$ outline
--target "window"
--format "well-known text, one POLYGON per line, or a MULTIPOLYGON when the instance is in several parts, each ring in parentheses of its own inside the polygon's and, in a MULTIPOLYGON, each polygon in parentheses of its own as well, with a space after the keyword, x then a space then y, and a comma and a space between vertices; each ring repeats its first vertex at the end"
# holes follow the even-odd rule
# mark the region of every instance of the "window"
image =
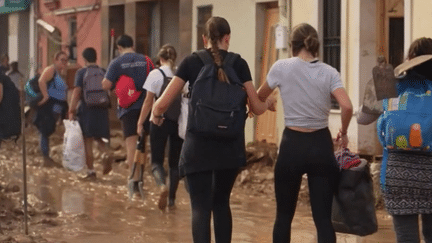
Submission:
POLYGON ((69 57, 70 61, 75 62, 76 62, 77 58, 77 22, 76 17, 73 17, 69 19, 69 57))
POLYGON ((198 50, 204 48, 203 40, 202 39, 202 35, 204 34, 205 30, 205 25, 208 19, 211 18, 212 14, 212 9, 214 8, 210 5, 211 6, 198 7, 198 14, 197 33, 197 48, 198 50))
MULTIPOLYGON (((324 16, 323 37, 323 61, 328 64, 335 68, 340 72, 340 65, 341 43, 341 0, 323 0, 324 7, 324 11, 323 18, 324 16)), ((332 109, 339 109, 339 105, 336 100, 332 96, 332 109)))

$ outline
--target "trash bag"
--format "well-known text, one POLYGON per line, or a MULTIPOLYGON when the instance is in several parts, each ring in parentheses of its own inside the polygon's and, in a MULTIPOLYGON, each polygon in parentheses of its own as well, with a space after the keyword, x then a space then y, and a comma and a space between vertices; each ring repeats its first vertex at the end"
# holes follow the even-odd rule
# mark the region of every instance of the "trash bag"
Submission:
POLYGON ((78 121, 65 120, 63 120, 65 128, 64 140, 63 145, 63 165, 66 169, 74 171, 79 171, 84 168, 85 164, 85 150, 84 141, 81 129, 78 121))
POLYGON ((342 170, 340 174, 340 178, 336 194, 334 196, 332 212, 332 221, 335 231, 338 232, 363 236, 369 235, 377 232, 378 228, 375 206, 375 200, 373 190, 373 184, 369 167, 366 161, 359 166, 348 170, 342 170))

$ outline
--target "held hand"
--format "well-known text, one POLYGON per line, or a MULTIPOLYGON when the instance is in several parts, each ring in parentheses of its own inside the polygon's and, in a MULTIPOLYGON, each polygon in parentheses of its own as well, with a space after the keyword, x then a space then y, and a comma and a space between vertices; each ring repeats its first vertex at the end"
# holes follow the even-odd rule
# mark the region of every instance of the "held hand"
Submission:
POLYGON ((158 126, 161 126, 163 124, 163 120, 164 120, 163 116, 155 116, 152 112, 151 114, 150 121, 154 124, 158 126))
POLYGON ((38 106, 41 106, 47 102, 49 98, 48 96, 44 96, 41 101, 38 102, 38 106))
POLYGON ((336 143, 337 141, 339 143, 339 147, 343 148, 347 147, 348 143, 349 142, 348 137, 346 133, 342 133, 340 130, 339 133, 337 134, 336 143))
POLYGON ((253 118, 254 116, 253 112, 251 110, 251 106, 249 98, 247 101, 247 112, 248 110, 247 114, 248 118, 253 118))
POLYGON ((276 111, 276 109, 277 99, 272 96, 271 96, 267 98, 266 102, 269 102, 267 103, 268 105, 268 110, 272 111, 276 111))
POLYGON ((68 115, 68 119, 72 121, 75 120, 76 120, 76 115, 75 111, 69 110, 68 115))

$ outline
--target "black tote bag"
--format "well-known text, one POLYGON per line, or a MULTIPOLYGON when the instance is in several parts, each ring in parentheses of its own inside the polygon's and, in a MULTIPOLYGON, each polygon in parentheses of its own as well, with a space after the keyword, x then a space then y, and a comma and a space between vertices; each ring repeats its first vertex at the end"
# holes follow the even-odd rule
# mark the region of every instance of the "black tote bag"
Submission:
POLYGON ((342 170, 340 174, 340 178, 337 191, 334 197, 332 212, 332 220, 333 226, 336 232, 352 234, 362 236, 369 235, 375 233, 378 229, 375 206, 375 200, 373 192, 373 184, 368 164, 364 166, 356 168, 357 169, 342 170))

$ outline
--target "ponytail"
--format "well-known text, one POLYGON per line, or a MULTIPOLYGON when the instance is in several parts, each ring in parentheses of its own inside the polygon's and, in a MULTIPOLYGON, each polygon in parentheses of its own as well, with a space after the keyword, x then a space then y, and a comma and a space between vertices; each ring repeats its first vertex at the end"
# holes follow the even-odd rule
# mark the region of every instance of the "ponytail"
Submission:
POLYGON ((211 17, 207 22, 205 26, 205 36, 210 40, 211 46, 211 52, 218 69, 217 74, 220 81, 229 83, 229 80, 225 72, 222 67, 222 58, 220 54, 218 46, 218 42, 222 40, 224 36, 230 34, 230 27, 228 23, 224 18, 218 17, 211 17))
POLYGON ((310 25, 305 23, 303 23, 294 27, 293 30, 291 37, 291 47, 293 55, 293 56, 297 56, 298 54, 303 48, 310 53, 315 57, 318 55, 320 44, 318 37, 317 31, 310 25))
POLYGON ((162 46, 157 56, 160 58, 162 58, 168 62, 170 68, 174 73, 175 71, 175 62, 177 55, 175 48, 169 44, 164 44, 166 45, 162 46))

